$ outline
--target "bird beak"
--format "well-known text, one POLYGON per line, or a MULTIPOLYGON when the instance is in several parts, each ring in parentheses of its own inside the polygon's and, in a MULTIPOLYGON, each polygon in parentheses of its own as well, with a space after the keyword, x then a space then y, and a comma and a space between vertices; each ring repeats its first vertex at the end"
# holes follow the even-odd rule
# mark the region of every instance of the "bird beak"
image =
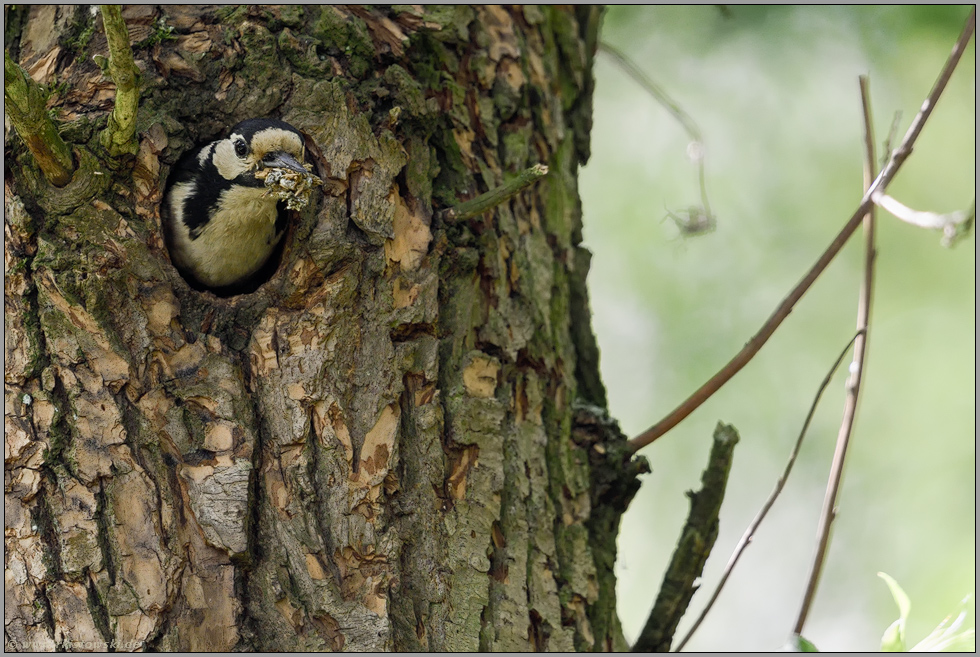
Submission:
POLYGON ((307 169, 297 160, 291 155, 283 151, 276 151, 266 155, 261 162, 265 168, 281 168, 296 171, 304 174, 308 173, 307 169))

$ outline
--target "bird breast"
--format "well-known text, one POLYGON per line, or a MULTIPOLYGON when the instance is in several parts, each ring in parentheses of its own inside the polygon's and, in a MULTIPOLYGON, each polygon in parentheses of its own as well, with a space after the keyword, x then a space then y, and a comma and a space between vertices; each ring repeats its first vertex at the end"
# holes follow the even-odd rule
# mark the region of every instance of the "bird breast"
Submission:
POLYGON ((196 239, 183 232, 178 240, 178 250, 186 253, 188 261, 199 263, 195 270, 195 275, 201 283, 210 287, 219 287, 232 284, 250 276, 260 269, 282 236, 276 232, 277 209, 275 199, 263 197, 264 190, 260 188, 238 186, 225 191, 215 207, 219 208, 202 228, 196 239))

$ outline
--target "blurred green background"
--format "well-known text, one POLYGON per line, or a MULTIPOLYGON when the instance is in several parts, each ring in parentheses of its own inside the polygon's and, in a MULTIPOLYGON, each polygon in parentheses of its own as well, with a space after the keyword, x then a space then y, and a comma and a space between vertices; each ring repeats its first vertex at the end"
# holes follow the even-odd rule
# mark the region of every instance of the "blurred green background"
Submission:
MULTIPOLYGON (((695 168, 685 154, 689 139, 675 120, 604 54, 597 55, 592 157, 581 177, 586 245, 595 253, 589 280, 593 317, 612 412, 628 435, 636 435, 671 410, 739 350, 823 250, 856 207, 862 194, 862 124, 857 76, 870 74, 878 156, 896 111, 902 111, 897 144, 931 87, 963 25, 970 7, 627 7, 608 8, 600 37, 626 53, 697 121, 705 137, 708 191, 718 228, 707 235, 683 239, 664 213, 698 203, 695 168)), ((908 645, 921 639, 975 587, 975 245, 973 235, 950 250, 940 247, 939 234, 911 227, 879 211, 878 261, 868 364, 829 557, 804 635, 822 650, 878 650, 881 634, 899 613, 877 571, 892 575, 912 598, 908 645)), ((678 638, 704 605, 737 540, 774 487, 820 381, 853 332, 862 259, 860 230, 756 358, 715 397, 645 452, 653 468, 625 518, 619 540, 619 609, 629 641, 635 638, 645 620, 689 505, 682 491, 698 487, 716 421, 732 422, 741 433, 715 548, 678 638)), ((769 650, 783 646, 795 620, 814 546, 816 524, 842 411, 844 371, 828 389, 786 489, 749 547, 713 610, 687 650, 769 650)), ((976 192, 975 51, 973 41, 890 193, 914 209, 946 212, 968 208, 976 192)))

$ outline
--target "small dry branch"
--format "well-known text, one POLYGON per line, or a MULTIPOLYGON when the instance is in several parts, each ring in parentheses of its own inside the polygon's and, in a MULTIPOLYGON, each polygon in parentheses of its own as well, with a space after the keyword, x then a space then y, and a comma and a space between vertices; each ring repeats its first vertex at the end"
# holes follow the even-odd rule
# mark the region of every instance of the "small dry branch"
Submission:
POLYGON ((715 589, 701 613, 682 640, 677 644, 675 651, 680 652, 700 626, 718 598, 740 557, 751 542, 754 535, 781 493, 791 473, 820 400, 823 394, 854 341, 861 333, 857 333, 848 342, 837 358, 820 385, 783 471, 769 497, 741 537, 724 569, 715 589))
POLYGON ((720 509, 724 498, 735 446, 740 438, 734 426, 719 422, 714 432, 709 462, 702 476, 702 489, 696 493, 688 492, 691 502, 691 509, 669 565, 655 603, 642 632, 632 648, 633 652, 668 652, 678 624, 697 588, 696 581, 700 576, 718 534, 720 509))
POLYGON ((764 345, 801 298, 838 253, 864 219, 873 205, 875 195, 885 190, 911 153, 912 148, 934 108, 974 33, 975 25, 975 7, 969 14, 963 30, 930 93, 914 119, 901 143, 892 154, 887 164, 865 194, 855 211, 838 234, 798 284, 779 305, 770 317, 736 356, 688 398, 655 425, 629 441, 634 451, 647 446, 682 421, 716 392, 746 365, 764 345))
MULTIPOLYGON (((876 252, 875 245, 875 208, 872 204, 864 218, 865 252, 864 277, 860 286, 857 313, 857 337, 854 341, 854 350, 850 375, 847 382, 844 410, 819 520, 815 551, 805 592, 794 628, 793 635, 802 635, 803 627, 816 592, 829 544, 831 527, 836 514, 837 499, 848 447, 858 406, 860 387, 867 355, 876 252)), ((869 85, 867 77, 859 77, 865 132, 864 187, 871 189, 875 175, 876 164, 869 85)))
POLYGON ((615 63, 646 91, 681 124, 691 141, 688 147, 688 156, 697 165, 699 190, 702 204, 675 212, 668 211, 668 216, 672 218, 683 235, 697 235, 714 229, 716 220, 711 211, 706 187, 705 164, 705 149, 703 137, 697 124, 689 114, 620 50, 606 42, 599 42, 599 49, 609 55, 615 63))

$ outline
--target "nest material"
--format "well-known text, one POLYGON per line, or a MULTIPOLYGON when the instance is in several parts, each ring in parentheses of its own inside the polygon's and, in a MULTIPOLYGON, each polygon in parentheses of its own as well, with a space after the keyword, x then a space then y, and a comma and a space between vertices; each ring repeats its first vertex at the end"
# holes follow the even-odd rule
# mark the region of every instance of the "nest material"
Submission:
POLYGON ((263 180, 267 188, 266 195, 285 201, 288 209, 293 210, 300 210, 308 205, 312 191, 315 187, 323 184, 322 180, 310 172, 312 165, 306 163, 307 172, 303 173, 289 169, 279 168, 266 169, 256 172, 256 177, 263 180))

